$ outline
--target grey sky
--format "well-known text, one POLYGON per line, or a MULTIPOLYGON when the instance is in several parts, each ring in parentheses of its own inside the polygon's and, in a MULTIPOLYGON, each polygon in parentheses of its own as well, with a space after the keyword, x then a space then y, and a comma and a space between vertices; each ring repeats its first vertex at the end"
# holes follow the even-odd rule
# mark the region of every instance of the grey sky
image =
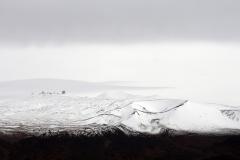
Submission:
POLYGON ((83 42, 121 42, 170 41, 181 41, 185 40, 189 41, 193 40, 200 41, 240 41, 240 0, 20 0, 0 0, 0 44, 48 43, 83 42))
POLYGON ((239 105, 240 85, 240 77, 239 73, 240 63, 240 0, 234 0, 84 0, 0 0, 0 81, 19 79, 38 78, 55 78, 91 81, 154 81, 160 86, 180 87, 179 95, 185 95, 203 97, 202 101, 211 102, 216 102, 239 105))

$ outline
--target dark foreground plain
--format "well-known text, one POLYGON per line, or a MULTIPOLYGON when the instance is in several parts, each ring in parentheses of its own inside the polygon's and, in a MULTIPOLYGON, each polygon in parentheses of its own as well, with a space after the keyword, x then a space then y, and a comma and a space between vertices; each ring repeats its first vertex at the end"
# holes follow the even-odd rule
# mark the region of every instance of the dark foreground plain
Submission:
POLYGON ((240 136, 236 135, 228 136, 226 135, 222 136, 189 134, 179 135, 173 135, 166 133, 159 135, 149 136, 151 135, 138 135, 130 136, 126 135, 120 131, 113 133, 104 133, 103 135, 95 136, 70 135, 66 133, 55 134, 53 135, 31 136, 22 134, 6 135, 1 134, 0 143, 0 160, 166 160, 185 160, 189 159, 194 160, 218 160, 222 159, 229 160, 240 160, 240 136))

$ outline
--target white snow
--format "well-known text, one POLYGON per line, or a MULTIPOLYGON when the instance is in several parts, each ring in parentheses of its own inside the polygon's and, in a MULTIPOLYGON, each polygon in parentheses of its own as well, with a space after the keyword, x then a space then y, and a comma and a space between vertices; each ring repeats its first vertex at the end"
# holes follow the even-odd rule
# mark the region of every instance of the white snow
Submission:
MULTIPOLYGON (((103 125, 104 124, 111 126, 117 126, 122 124, 135 131, 154 134, 162 131, 160 130, 167 128, 183 131, 215 133, 228 129, 240 129, 240 122, 237 116, 239 116, 240 108, 209 104, 201 104, 183 100, 165 99, 159 99, 148 97, 130 95, 128 99, 128 93, 122 100, 123 93, 119 93, 121 98, 113 98, 109 99, 105 97, 100 96, 88 98, 70 95, 42 95, 30 96, 27 98, 20 99, 0 100, 0 129, 2 132, 11 131, 15 131, 20 128, 27 128, 27 132, 31 132, 37 128, 46 128, 54 130, 60 127, 68 129, 70 127, 78 127, 95 124, 103 125), (235 118, 230 117, 235 113, 236 114, 235 118), (228 111, 230 116, 228 117, 228 111)), ((114 97, 116 97, 118 93, 114 93, 114 97)))
MULTIPOLYGON (((240 121, 235 121, 230 119, 223 115, 221 111, 226 108, 230 110, 232 110, 236 109, 236 108, 218 105, 208 104, 202 104, 191 102, 187 102, 184 106, 180 107, 174 112, 172 112, 170 116, 163 120, 163 123, 167 126, 168 126, 177 130, 182 130, 202 132, 217 132, 222 130, 231 129, 240 129, 240 121)), ((240 108, 237 108, 237 110, 240 111, 240 108)))
MULTIPOLYGON (((119 126, 123 125, 129 128, 133 131, 145 133, 156 134, 167 128, 179 131, 183 131, 207 133, 231 133, 232 131, 240 133, 240 107, 235 107, 223 105, 202 103, 198 103, 190 101, 177 99, 169 99, 156 96, 143 96, 126 93, 121 89, 119 90, 113 89, 95 96, 81 96, 78 94, 68 94, 63 95, 53 94, 52 95, 46 94, 26 94, 23 96, 0 97, 0 132, 9 133, 20 130, 32 133, 49 130, 56 131, 61 130, 80 129, 87 126, 90 127, 97 125, 119 126)), ((109 90, 110 87, 105 84, 103 86, 94 84, 94 85, 87 84, 85 87, 93 88, 97 86, 98 89, 104 89, 109 90)), ((19 93, 23 93, 16 83, 10 83, 14 86, 6 86, 4 89, 18 87, 19 93)), ((55 89, 63 87, 64 83, 55 84, 55 89)), ((78 82, 71 87, 81 86, 78 82)), ((35 88, 42 89, 41 85, 35 88)), ((52 82, 51 80, 48 85, 51 86, 52 82)), ((17 82, 24 86, 23 82, 17 82)), ((1 90, 3 95, 5 90, 1 90)), ((39 83, 35 83, 32 87, 39 83)), ((79 88, 75 88, 77 91, 79 88)))

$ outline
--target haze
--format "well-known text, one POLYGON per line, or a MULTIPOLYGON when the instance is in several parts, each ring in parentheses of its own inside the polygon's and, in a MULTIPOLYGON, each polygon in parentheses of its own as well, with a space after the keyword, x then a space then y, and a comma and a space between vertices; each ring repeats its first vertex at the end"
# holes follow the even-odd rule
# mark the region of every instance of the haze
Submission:
POLYGON ((240 85, 240 77, 238 71, 240 67, 239 43, 240 37, 240 2, 236 0, 147 0, 124 0, 118 1, 114 0, 91 0, 85 1, 70 0, 66 1, 60 0, 24 0, 20 1, 14 0, 0 0, 0 80, 4 81, 20 79, 45 78, 52 78, 91 81, 97 82, 104 81, 139 81, 153 85, 181 88, 185 95, 191 95, 199 100, 239 105, 240 85))

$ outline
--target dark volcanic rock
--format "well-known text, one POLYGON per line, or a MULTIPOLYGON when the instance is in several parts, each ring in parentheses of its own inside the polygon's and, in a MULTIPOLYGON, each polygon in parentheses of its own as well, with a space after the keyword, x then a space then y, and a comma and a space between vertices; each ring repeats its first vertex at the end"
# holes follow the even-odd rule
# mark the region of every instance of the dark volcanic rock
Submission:
POLYGON ((206 135, 188 134, 176 135, 168 134, 171 132, 166 132, 160 135, 145 135, 141 134, 135 135, 126 135, 122 130, 115 130, 114 133, 110 132, 105 132, 100 135, 89 136, 85 135, 74 135, 67 133, 61 133, 52 135, 28 136, 20 134, 10 135, 1 135, 0 142, 0 159, 3 160, 77 160, 81 159, 86 160, 92 160, 96 159, 103 160, 151 160, 164 159, 171 160, 180 159, 184 160, 189 159, 197 160, 224 159, 229 160, 234 159, 240 159, 240 136, 222 136, 206 135))

